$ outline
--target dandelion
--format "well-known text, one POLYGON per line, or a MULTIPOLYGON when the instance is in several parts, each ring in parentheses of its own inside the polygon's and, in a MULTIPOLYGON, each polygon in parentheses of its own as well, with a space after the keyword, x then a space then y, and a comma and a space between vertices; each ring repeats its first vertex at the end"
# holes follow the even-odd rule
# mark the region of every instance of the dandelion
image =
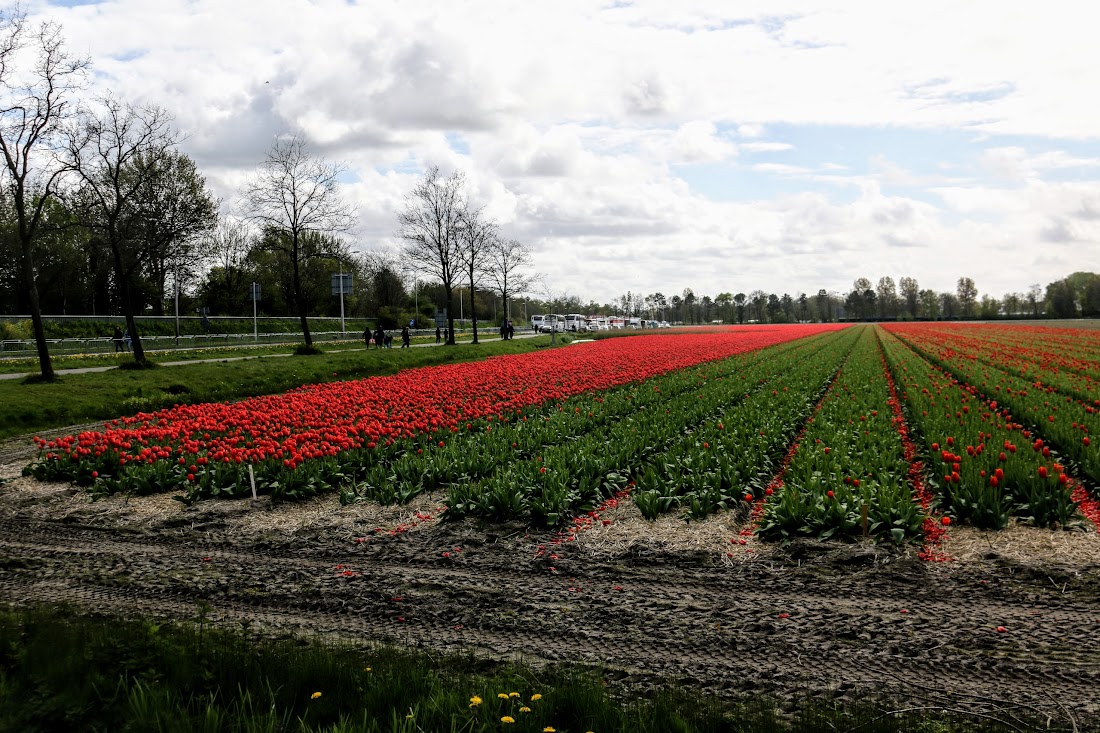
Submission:
POLYGON ((511 724, 515 722, 514 718, 510 716, 505 716, 501 717, 501 722, 505 724, 511 724))
POLYGON ((370 673, 371 671, 372 673, 372 667, 368 666, 364 668, 364 672, 370 673))
POLYGON ((508 698, 517 698, 521 695, 517 692, 511 692, 509 693, 508 694, 508 698))
POLYGON ((531 696, 531 701, 536 701, 541 699, 543 695, 536 693, 531 696))
POLYGON ((543 729, 543 733, 556 733, 556 729, 551 726, 547 726, 543 729))
POLYGON ((519 712, 524 713, 528 713, 532 711, 531 707, 523 706, 519 708, 519 712))
POLYGON ((470 698, 469 707, 474 707, 479 706, 482 702, 482 698, 475 695, 470 698))
POLYGON ((498 693, 497 696, 500 700, 501 699, 507 700, 510 696, 506 693, 498 693))
POLYGON ((312 693, 310 699, 313 700, 320 698, 323 694, 319 691, 312 693))

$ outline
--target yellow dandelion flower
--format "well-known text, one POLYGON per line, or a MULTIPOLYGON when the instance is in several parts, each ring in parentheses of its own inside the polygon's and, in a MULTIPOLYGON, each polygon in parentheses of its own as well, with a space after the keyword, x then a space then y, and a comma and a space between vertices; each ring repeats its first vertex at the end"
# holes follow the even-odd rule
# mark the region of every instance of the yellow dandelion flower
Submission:
POLYGON ((556 733, 556 729, 551 726, 547 726, 543 729, 543 733, 556 733))
POLYGON ((497 697, 501 699, 507 700, 509 697, 507 693, 499 693, 498 692, 497 697))
POLYGON ((483 702, 481 697, 475 695, 470 698, 470 707, 474 707, 479 705, 483 702))
POLYGON ((501 722, 505 724, 511 724, 515 722, 514 718, 510 716, 505 716, 501 717, 501 722))
POLYGON ((526 706, 523 706, 518 709, 522 713, 527 713, 531 712, 531 708, 526 706))
POLYGON ((508 698, 517 698, 521 695, 517 692, 512 692, 508 693, 508 698))
POLYGON ((531 696, 531 701, 537 701, 541 699, 543 695, 536 693, 531 696))
POLYGON ((370 673, 371 671, 372 673, 372 667, 368 666, 364 668, 364 672, 370 673))
POLYGON ((319 698, 323 695, 320 691, 318 691, 313 693, 312 694, 310 698, 312 700, 319 698))

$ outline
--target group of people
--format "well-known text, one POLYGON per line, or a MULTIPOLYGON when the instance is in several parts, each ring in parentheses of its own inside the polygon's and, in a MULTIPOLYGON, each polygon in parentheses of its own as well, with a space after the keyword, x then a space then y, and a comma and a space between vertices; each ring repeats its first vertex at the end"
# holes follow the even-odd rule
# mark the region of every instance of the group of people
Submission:
MULTIPOLYGON (((368 326, 363 335, 365 344, 369 348, 373 340, 376 348, 392 348, 393 337, 385 332, 380 325, 372 332, 368 326)), ((507 319, 501 325, 499 332, 502 340, 510 340, 514 338, 515 329, 511 320, 507 319)), ((450 332, 448 327, 437 327, 435 331, 435 344, 449 341, 450 332)), ((409 325, 401 328, 401 348, 410 348, 411 334, 409 325)))
MULTIPOLYGON (((379 325, 372 334, 369 326, 364 332, 364 342, 369 349, 373 338, 376 348, 392 348, 393 337, 385 332, 383 328, 379 325)), ((409 348, 411 344, 411 333, 409 327, 406 326, 401 329, 401 348, 409 348)))
POLYGON ((130 335, 128 329, 124 331, 116 326, 112 338, 115 352, 130 352, 132 340, 130 335))

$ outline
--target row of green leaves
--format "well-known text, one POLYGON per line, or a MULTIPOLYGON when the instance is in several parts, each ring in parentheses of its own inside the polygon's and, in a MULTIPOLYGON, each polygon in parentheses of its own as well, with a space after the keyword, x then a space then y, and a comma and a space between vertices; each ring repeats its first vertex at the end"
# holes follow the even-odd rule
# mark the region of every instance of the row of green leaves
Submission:
POLYGON ((890 408, 890 392, 873 328, 862 327, 855 348, 810 422, 773 496, 768 498, 757 534, 766 539, 787 539, 798 536, 825 538, 836 536, 855 536, 863 533, 863 513, 866 508, 868 535, 882 534, 899 543, 920 536, 925 513, 913 497, 903 445, 890 408))
MULTIPOLYGON (((767 391, 774 381, 782 379, 784 369, 798 374, 802 365, 817 365, 830 358, 828 354, 845 350, 843 332, 827 335, 773 352, 775 357, 742 365, 741 369, 697 381, 695 391, 670 397, 657 385, 644 385, 661 401, 610 425, 607 430, 579 435, 575 440, 551 446, 531 460, 512 462, 484 480, 451 486, 447 500, 449 516, 477 516, 490 519, 527 518, 536 524, 552 526, 570 513, 587 511, 631 480, 645 482, 647 473, 685 441, 700 446, 735 406, 767 391)), ((733 490, 734 495, 745 489, 742 485, 733 490)), ((765 428, 763 422, 756 427, 757 432, 765 428)), ((749 450, 745 444, 737 450, 749 450)))

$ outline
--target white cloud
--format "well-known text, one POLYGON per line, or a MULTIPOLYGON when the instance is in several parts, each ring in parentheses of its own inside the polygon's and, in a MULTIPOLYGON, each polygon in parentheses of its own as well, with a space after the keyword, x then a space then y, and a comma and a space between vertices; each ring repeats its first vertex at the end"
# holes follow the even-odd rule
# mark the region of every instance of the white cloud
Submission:
POLYGON ((93 93, 109 89, 127 100, 156 103, 174 112, 186 143, 218 194, 229 200, 278 134, 301 130, 326 159, 346 161, 359 179, 344 190, 360 207, 362 243, 391 247, 396 209, 424 164, 467 171, 471 197, 536 249, 536 266, 576 294, 605 301, 624 291, 810 290, 846 288, 855 276, 914 275, 927 286, 947 290, 964 273, 995 293, 1064 276, 1064 268, 1100 270, 1100 105, 1090 102, 1100 82, 1100 47, 1092 38, 1100 10, 1087 3, 1005 4, 932 1, 909 6, 872 0, 723 0, 640 0, 617 7, 600 0, 563 0, 553 3, 470 2, 302 0, 226 3, 219 0, 115 0, 63 9, 38 0, 27 7, 61 22, 72 49, 94 58, 93 93), (911 150, 813 149, 785 129, 900 129, 972 133, 974 142, 965 151, 929 149, 923 169, 911 150), (675 173, 680 166, 710 167, 708 187, 675 173))

